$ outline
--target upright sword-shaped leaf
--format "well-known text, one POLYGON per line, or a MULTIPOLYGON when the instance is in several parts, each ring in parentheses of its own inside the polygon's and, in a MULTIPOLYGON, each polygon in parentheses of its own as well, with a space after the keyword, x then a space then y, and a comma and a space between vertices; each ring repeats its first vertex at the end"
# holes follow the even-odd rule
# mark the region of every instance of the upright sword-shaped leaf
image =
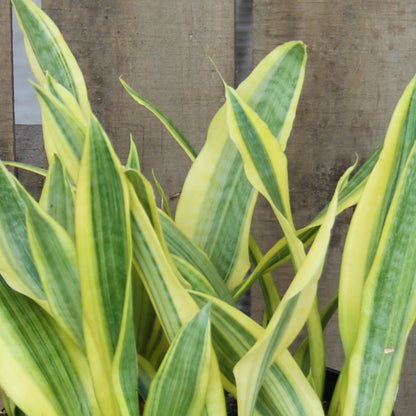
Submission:
POLYGON ((132 250, 128 190, 122 167, 101 127, 92 114, 82 159, 76 193, 75 216, 76 244, 81 285, 85 342, 87 354, 97 398, 100 406, 105 412, 115 415, 138 415, 137 379, 131 293, 131 272, 132 250))
POLYGON ((341 395, 340 404, 337 396, 331 410, 331 414, 354 415, 368 415, 386 416, 391 414, 402 364, 407 337, 416 317, 416 155, 416 108, 415 79, 413 79, 405 91, 397 106, 388 129, 380 157, 370 177, 353 217, 346 243, 342 264, 339 304, 340 312, 340 328, 346 356, 346 361, 338 391, 341 395))
MULTIPOLYGON (((179 201, 176 214, 176 221, 181 230, 201 248, 205 251, 218 270, 230 289, 236 287, 244 278, 249 266, 248 242, 251 218, 257 194, 244 176, 242 161, 238 151, 228 135, 225 106, 215 116, 209 128, 207 141, 192 167, 186 180, 179 201)), ((271 128, 272 133, 284 149, 293 123, 295 111, 303 81, 306 53, 304 45, 299 42, 289 42, 277 48, 265 58, 247 79, 238 87, 238 92, 255 110, 271 128)))

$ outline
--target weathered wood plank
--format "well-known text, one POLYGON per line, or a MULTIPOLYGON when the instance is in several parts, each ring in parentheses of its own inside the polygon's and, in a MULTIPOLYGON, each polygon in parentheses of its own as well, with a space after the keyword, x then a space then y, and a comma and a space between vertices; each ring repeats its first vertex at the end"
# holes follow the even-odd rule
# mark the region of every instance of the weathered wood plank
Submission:
MULTIPOLYGON (((299 39, 307 43, 309 55, 305 85, 288 151, 293 205, 297 226, 303 226, 329 200, 337 179, 346 167, 355 159, 355 151, 362 160, 368 157, 384 137, 390 116, 399 97, 416 70, 416 57, 411 41, 416 35, 415 21, 416 13, 416 2, 368 1, 300 1, 254 0, 254 58, 256 62, 276 45, 288 40, 299 39)), ((333 239, 334 248, 328 257, 328 263, 321 289, 323 299, 328 299, 336 289, 341 251, 346 225, 346 218, 342 218, 338 223, 333 239)), ((397 407, 397 414, 416 414, 416 403, 411 401, 409 391, 415 385, 416 345, 414 336, 410 342, 407 360, 404 370, 397 407)), ((326 335, 330 346, 328 361, 331 366, 338 366, 342 358, 342 352, 336 332, 336 320, 326 335)), ((272 240, 273 228, 265 221, 259 225, 260 233, 265 246, 272 240)))
POLYGON ((215 61, 227 81, 232 83, 234 75, 234 9, 233 2, 193 0, 156 1, 152 0, 130 0, 83 2, 68 0, 57 1, 43 0, 43 7, 59 25, 86 75, 93 107, 109 133, 121 158, 127 155, 130 131, 137 144, 147 175, 152 167, 170 195, 178 192, 189 164, 187 158, 169 136, 162 126, 145 110, 138 106, 126 95, 117 78, 121 75, 131 86, 143 94, 164 110, 199 150, 204 139, 209 121, 223 101, 223 86, 208 57, 215 61))
POLYGON ((12 58, 11 5, 7 0, 0 2, 0 90, 1 91, 0 98, 0 158, 4 160, 9 160, 14 159, 14 131, 13 92, 12 85, 13 75, 12 58))
MULTIPOLYGON (((14 123, 12 78, 12 60, 11 15, 11 7, 8 2, 4 1, 0 3, 0 90, 2 92, 0 95, 0 159, 7 160, 14 160, 14 123)), ((0 397, 0 410, 4 405, 0 397)))

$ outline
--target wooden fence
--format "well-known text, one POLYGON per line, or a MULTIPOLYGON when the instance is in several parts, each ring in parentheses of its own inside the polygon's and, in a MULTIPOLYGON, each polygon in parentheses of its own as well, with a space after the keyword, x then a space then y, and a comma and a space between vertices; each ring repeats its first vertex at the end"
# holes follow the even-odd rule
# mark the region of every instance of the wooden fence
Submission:
MULTIPOLYGON (((221 0, 102 0, 88 1, 62 0, 43 0, 43 7, 59 26, 85 72, 93 108, 109 133, 121 158, 126 158, 130 131, 138 146, 146 173, 153 167, 169 194, 179 191, 189 162, 168 134, 152 116, 134 104, 117 82, 120 75, 134 87, 162 108, 178 125, 198 149, 202 146, 209 121, 223 101, 223 87, 208 57, 213 59, 227 81, 233 83, 235 74, 234 43, 234 2, 221 0)), ((302 39, 308 46, 309 56, 305 84, 292 136, 287 151, 289 157, 292 198, 296 224, 302 227, 329 199, 338 177, 354 159, 356 152, 364 161, 382 141, 394 106, 405 87, 416 71, 416 1, 343 1, 253 0, 253 62, 257 62, 275 46, 287 40, 302 39)), ((14 158, 32 163, 42 162, 43 154, 40 145, 39 127, 14 126, 13 114, 10 6, 6 0, 1 0, 0 8, 0 157, 8 159, 14 158)), ((396 411, 398 415, 416 415, 416 402, 411 400, 416 382, 416 342, 413 336, 409 346, 396 411)), ((338 220, 327 265, 320 289, 323 299, 329 299, 335 290, 347 215, 338 220)), ((264 247, 269 245, 277 231, 264 202, 259 209, 255 232, 264 247)), ((326 334, 331 347, 328 357, 328 364, 337 368, 342 356, 334 319, 326 334)), ((252 314, 259 318, 261 308, 253 289, 252 314)), ((28 177, 28 185, 36 194, 40 184, 28 177)))

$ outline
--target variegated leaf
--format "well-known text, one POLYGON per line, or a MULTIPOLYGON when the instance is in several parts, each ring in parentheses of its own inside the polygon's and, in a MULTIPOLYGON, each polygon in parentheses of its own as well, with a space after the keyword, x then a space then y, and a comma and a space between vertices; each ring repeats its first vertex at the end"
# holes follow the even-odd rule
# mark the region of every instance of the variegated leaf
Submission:
MULTIPOLYGON (((239 285, 244 278, 249 267, 248 243, 250 222, 256 198, 256 193, 244 175, 241 158, 235 146, 228 136, 224 106, 215 116, 210 126, 206 143, 192 167, 186 180, 177 206, 176 221, 181 230, 207 254, 231 290, 239 285)), ((306 52, 303 44, 299 42, 290 42, 277 48, 266 57, 240 86, 238 92, 258 113, 271 128, 273 134, 284 148, 292 125, 304 75, 306 52)))
POLYGON ((25 296, 12 291, 0 278, 0 319, 2 323, 2 335, 0 339, 0 384, 14 402, 28 415, 71 416, 75 414, 97 416, 104 416, 97 405, 92 385, 87 362, 84 352, 56 323, 50 316, 34 302, 25 296))
POLYGON ((12 0, 19 24, 22 30, 24 37, 26 52, 34 74, 38 82, 42 85, 45 83, 45 76, 48 72, 75 97, 83 110, 88 113, 90 109, 85 82, 80 69, 68 46, 64 40, 59 30, 49 17, 31 0, 12 0))
POLYGON ((131 278, 130 273, 132 254, 129 204, 127 184, 122 167, 113 150, 108 139, 96 119, 92 114, 80 167, 76 193, 75 216, 76 244, 80 275, 86 350, 98 401, 101 407, 113 415, 134 415, 138 414, 136 357, 132 317, 131 278))
MULTIPOLYGON (((209 315, 209 306, 207 305, 192 319, 187 323, 174 339, 162 364, 152 382, 144 414, 146 416, 167 414, 181 416, 186 415, 193 416, 202 415, 210 381, 211 364, 213 351, 211 345, 211 333, 209 315)), ((214 415, 225 415, 225 407, 223 391, 220 396, 215 397, 218 405, 218 399, 222 399, 222 409, 217 413, 208 413, 214 415)))
POLYGON ((379 159, 370 177, 353 217, 347 239, 342 264, 339 301, 340 317, 340 327, 346 355, 346 362, 343 372, 341 385, 331 410, 334 415, 339 407, 342 415, 390 415, 393 407, 408 334, 415 321, 416 315, 415 271, 416 265, 416 215, 415 206, 416 186, 416 126, 415 119, 416 109, 415 78, 405 91, 394 112, 379 159), (350 292, 354 287, 354 297, 350 292))

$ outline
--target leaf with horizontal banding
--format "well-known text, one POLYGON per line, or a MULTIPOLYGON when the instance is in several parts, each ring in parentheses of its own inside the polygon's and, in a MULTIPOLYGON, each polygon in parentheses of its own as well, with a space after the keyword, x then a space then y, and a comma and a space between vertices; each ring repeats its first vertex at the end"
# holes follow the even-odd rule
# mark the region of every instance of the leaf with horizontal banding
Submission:
POLYGON ((95 416, 103 416, 96 403, 86 358, 83 350, 56 323, 51 316, 30 299, 12 290, 0 278, 0 319, 2 323, 2 336, 0 340, 0 384, 14 402, 28 415, 68 416, 76 414, 95 416))
POLYGON ((165 240, 169 250, 172 254, 182 259, 189 264, 199 272, 199 276, 207 280, 206 284, 211 287, 219 298, 231 304, 234 304, 233 300, 229 291, 215 267, 205 253, 183 234, 169 216, 160 211, 159 212, 160 222, 162 227, 165 240))
POLYGON ((50 18, 31 0, 12 0, 19 24, 22 30, 24 37, 26 52, 34 74, 38 82, 42 85, 45 83, 45 74, 49 73, 74 96, 83 110, 88 114, 90 107, 88 100, 86 87, 82 73, 72 53, 63 38, 59 30, 50 18))
MULTIPOLYGON (((186 415, 192 416, 202 415, 210 381, 211 364, 213 351, 211 345, 211 333, 209 315, 209 305, 207 305, 190 320, 177 335, 173 341, 157 373, 152 382, 148 398, 146 402, 144 416, 168 414, 181 416, 186 415)), ((215 400, 222 402, 222 408, 216 415, 226 415, 223 391, 215 400)))
POLYGON ((81 297, 77 263, 77 259, 74 240, 69 235, 57 222, 34 204, 28 206, 26 217, 29 243, 35 264, 52 314, 55 318, 80 347, 84 347, 83 336, 81 297))
POLYGON ((132 251, 129 204, 127 182, 120 162, 117 158, 105 133, 92 113, 81 162, 76 192, 75 215, 76 245, 81 286, 84 329, 84 337, 89 364, 98 401, 101 407, 114 415, 135 415, 138 411, 138 406, 136 390, 137 378, 134 332, 132 325, 131 285, 130 272, 132 257, 132 251))
POLYGON ((74 239, 75 233, 74 227, 75 194, 74 189, 58 157, 57 156, 53 158, 49 167, 39 202, 40 207, 53 218, 67 231, 70 236, 74 239))
POLYGON ((71 109, 68 101, 62 102, 57 98, 45 87, 35 85, 35 89, 41 106, 45 148, 50 164, 54 156, 58 155, 68 174, 76 184, 78 174, 80 161, 85 139, 87 126, 85 119, 71 109))
MULTIPOLYGON (((241 158, 235 146, 228 136, 225 107, 222 107, 211 122, 206 143, 189 172, 179 199, 176 214, 176 221, 180 229, 207 254, 231 290, 239 285, 244 278, 249 267, 248 243, 250 223, 256 197, 256 193, 244 175, 241 158)), ((306 51, 302 42, 289 42, 273 50, 254 70, 238 89, 239 94, 250 104, 264 121, 271 126, 272 133, 284 149, 292 126, 303 80, 306 57, 306 51)))
MULTIPOLYGON (((323 410, 320 401, 289 352, 284 351, 273 363, 268 369, 256 403, 256 415, 268 416, 272 415, 291 416, 323 416, 323 410)), ((192 295, 200 307, 210 301, 211 304, 212 341, 217 355, 225 389, 235 395, 236 391, 233 369, 239 361, 255 343, 259 339, 264 335, 264 329, 249 317, 237 309, 215 298, 199 293, 193 292, 192 295)), ((251 379, 251 374, 246 374, 247 379, 251 379)))
POLYGON ((297 236, 293 222, 290 205, 287 164, 287 159, 281 147, 280 143, 275 140, 273 135, 266 123, 245 103, 231 87, 226 86, 227 106, 227 121, 231 139, 235 144, 241 155, 246 176, 254 188, 264 196, 270 203, 286 237, 295 267, 299 267, 305 257, 303 246, 297 236))
POLYGON ((179 273, 176 269, 168 251, 153 226, 147 212, 140 201, 134 186, 129 184, 132 235, 133 243, 133 266, 140 277, 152 302, 154 308, 169 341, 173 339, 182 326, 192 318, 199 309, 185 289, 179 273))
POLYGON ((257 396, 266 372, 271 363, 284 351, 288 348, 309 318, 308 324, 312 325, 313 321, 309 316, 315 302, 318 281, 322 272, 330 240, 332 227, 335 220, 339 190, 343 188, 353 167, 351 167, 340 180, 323 222, 316 238, 293 280, 274 313, 265 331, 264 335, 237 364, 234 371, 237 383, 237 389, 241 414, 247 416, 251 415, 254 409, 257 396))
POLYGON ((335 414, 335 409, 339 404, 343 415, 390 415, 393 407, 408 334, 415 321, 416 315, 415 289, 416 245, 415 199, 416 168, 415 119, 416 109, 415 78, 407 87, 396 108, 390 123, 379 159, 370 176, 352 220, 346 242, 342 263, 339 301, 340 327, 346 355, 346 362, 342 374, 342 383, 331 409, 331 414, 335 414), (354 289, 354 297, 348 292, 354 289))
POLYGON ((31 251, 27 233, 26 220, 26 206, 30 204, 37 204, 12 174, 0 162, 0 272, 8 284, 15 290, 22 293, 40 303, 43 307, 47 308, 46 297, 33 258, 31 251))

